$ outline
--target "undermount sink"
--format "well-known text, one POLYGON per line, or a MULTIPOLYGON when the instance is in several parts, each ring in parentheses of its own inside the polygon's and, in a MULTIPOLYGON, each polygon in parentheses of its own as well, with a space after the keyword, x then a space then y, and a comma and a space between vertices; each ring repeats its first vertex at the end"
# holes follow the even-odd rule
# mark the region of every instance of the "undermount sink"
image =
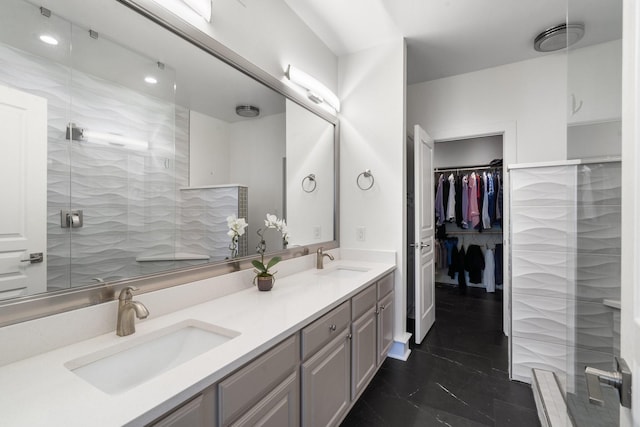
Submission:
POLYGON ((117 394, 131 389, 232 339, 241 333, 195 320, 188 320, 163 329, 127 341, 65 363, 65 367, 92 385, 109 394, 117 394))
POLYGON ((346 279, 356 277, 370 270, 367 268, 351 266, 338 266, 332 268, 326 269, 319 272, 318 274, 331 277, 338 278, 344 278, 346 279))

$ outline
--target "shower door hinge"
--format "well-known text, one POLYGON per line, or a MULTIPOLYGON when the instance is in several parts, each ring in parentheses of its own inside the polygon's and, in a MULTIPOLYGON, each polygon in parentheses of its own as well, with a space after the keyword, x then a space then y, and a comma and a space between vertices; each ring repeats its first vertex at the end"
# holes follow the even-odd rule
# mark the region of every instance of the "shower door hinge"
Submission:
POLYGON ((61 228, 79 228, 83 227, 83 210, 60 210, 60 222, 61 228))

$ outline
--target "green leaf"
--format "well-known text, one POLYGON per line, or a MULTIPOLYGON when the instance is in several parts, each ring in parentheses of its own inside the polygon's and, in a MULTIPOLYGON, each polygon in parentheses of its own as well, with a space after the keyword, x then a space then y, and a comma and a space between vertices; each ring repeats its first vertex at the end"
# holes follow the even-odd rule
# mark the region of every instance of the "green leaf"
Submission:
POLYGON ((267 271, 269 267, 265 267, 264 264, 257 260, 252 260, 252 265, 262 273, 267 272, 267 271))
POLYGON ((266 269, 267 270, 275 265, 279 262, 281 261, 281 257, 277 256, 274 256, 268 263, 266 269))

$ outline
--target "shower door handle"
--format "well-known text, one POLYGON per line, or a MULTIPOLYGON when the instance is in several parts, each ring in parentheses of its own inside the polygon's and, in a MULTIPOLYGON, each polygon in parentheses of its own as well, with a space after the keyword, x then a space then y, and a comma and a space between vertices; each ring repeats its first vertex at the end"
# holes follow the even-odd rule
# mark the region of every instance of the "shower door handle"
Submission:
POLYGON ((604 400, 601 388, 601 384, 610 385, 617 389, 619 396, 621 405, 628 408, 631 408, 631 372, 627 364, 622 358, 615 357, 617 371, 606 371, 590 367, 585 367, 585 373, 589 398, 589 402, 600 406, 604 406, 604 400))
POLYGON ((413 243, 408 246, 412 247, 421 249, 430 247, 430 245, 422 242, 418 243, 413 243))

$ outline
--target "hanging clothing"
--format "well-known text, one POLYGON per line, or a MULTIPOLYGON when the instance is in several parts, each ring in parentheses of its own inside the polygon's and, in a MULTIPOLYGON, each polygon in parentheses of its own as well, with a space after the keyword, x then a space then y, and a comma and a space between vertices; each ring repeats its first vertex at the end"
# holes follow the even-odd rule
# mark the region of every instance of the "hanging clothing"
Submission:
POLYGON ((447 251, 446 266, 448 267, 452 264, 453 260, 453 252, 454 248, 455 248, 457 253, 457 250, 458 238, 456 237, 452 237, 454 238, 449 238, 444 241, 444 245, 445 245, 447 251))
POLYGON ((487 190, 488 208, 489 224, 492 225, 495 223, 496 209, 495 184, 495 174, 488 172, 487 175, 487 190))
POLYGON ((470 245, 466 253, 465 258, 465 268, 469 273, 469 280, 471 283, 478 284, 482 283, 482 271, 485 267, 484 258, 480 246, 476 245, 470 245))
POLYGON ((482 213, 483 207, 483 184, 482 175, 476 173, 476 194, 478 209, 478 224, 474 228, 480 231, 483 229, 482 213))
POLYGON ((480 222, 480 213, 478 203, 478 187, 477 189, 478 181, 475 172, 470 175, 468 188, 469 192, 469 198, 468 215, 471 226, 471 228, 476 228, 480 222))
POLYGON ((497 208, 500 213, 499 219, 499 223, 502 229, 503 225, 503 190, 504 184, 502 180, 502 176, 501 175, 499 176, 500 186, 497 198, 497 208))
POLYGON ((443 174, 440 174, 438 181, 436 192, 435 203, 435 218, 437 226, 441 225, 444 221, 445 217, 443 201, 443 194, 444 190, 443 186, 444 178, 443 174))
POLYGON ((459 269, 458 262, 459 264, 459 252, 456 244, 451 250, 451 262, 448 269, 448 276, 452 279, 454 279, 456 274, 459 269))
POLYGON ((456 176, 455 183, 455 219, 456 225, 460 228, 462 228, 463 217, 462 200, 462 176, 456 176))
POLYGON ((491 222, 489 214, 489 200, 488 195, 489 181, 489 177, 487 173, 483 171, 482 180, 483 184, 482 199, 482 229, 491 229, 491 222))
POLYGON ((496 244, 494 257, 495 265, 495 281, 496 285, 503 285, 503 244, 496 244))
POLYGON ((469 195, 468 176, 464 175, 462 178, 462 184, 461 207, 462 213, 461 223, 460 227, 464 229, 468 229, 469 225, 469 195))
POLYGON ((450 186, 448 178, 443 175, 443 213, 442 222, 446 222, 447 220, 447 211, 449 196, 449 191, 450 186))
POLYGON ((464 246, 461 247, 458 253, 458 271, 457 269, 458 277, 458 284, 460 293, 466 293, 467 283, 466 284, 465 265, 465 258, 466 258, 464 246))
POLYGON ((488 249, 485 251, 484 264, 485 262, 485 267, 483 271, 483 283, 487 292, 491 293, 495 292, 495 276, 494 253, 492 250, 488 249))
POLYGON ((449 188, 449 195, 447 200, 446 217, 446 221, 451 222, 455 222, 456 219, 455 214, 455 197, 456 199, 455 190, 455 178, 453 174, 450 174, 448 178, 449 188))

